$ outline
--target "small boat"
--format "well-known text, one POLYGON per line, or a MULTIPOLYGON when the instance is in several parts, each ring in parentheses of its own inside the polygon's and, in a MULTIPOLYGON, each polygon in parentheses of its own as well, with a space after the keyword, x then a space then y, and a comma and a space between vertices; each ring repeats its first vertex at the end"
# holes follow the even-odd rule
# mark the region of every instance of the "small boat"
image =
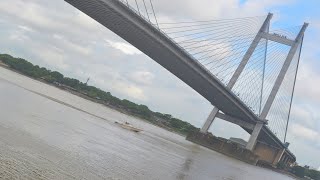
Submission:
POLYGON ((139 132, 143 130, 132 126, 131 124, 127 122, 123 123, 120 123, 116 121, 115 123, 121 126, 122 128, 130 130, 135 132, 139 132))

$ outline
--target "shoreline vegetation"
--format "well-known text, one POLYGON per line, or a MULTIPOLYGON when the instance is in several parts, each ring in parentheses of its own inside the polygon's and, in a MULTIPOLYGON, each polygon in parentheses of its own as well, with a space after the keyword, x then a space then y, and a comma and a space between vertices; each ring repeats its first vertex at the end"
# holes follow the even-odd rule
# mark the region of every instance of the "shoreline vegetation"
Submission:
POLYGON ((88 85, 76 79, 70 78, 65 76, 59 72, 50 70, 43 67, 39 67, 38 65, 34 65, 26 60, 21 58, 16 58, 10 55, 6 54, 0 54, 0 66, 7 68, 21 74, 56 87, 60 89, 65 90, 73 94, 94 102, 99 103, 113 109, 125 114, 133 116, 155 125, 161 127, 165 129, 179 134, 185 136, 191 132, 200 130, 189 123, 176 118, 169 114, 164 114, 159 112, 155 112, 151 110, 145 105, 141 104, 137 104, 126 99, 120 99, 114 96, 110 92, 106 92, 96 87, 88 85))

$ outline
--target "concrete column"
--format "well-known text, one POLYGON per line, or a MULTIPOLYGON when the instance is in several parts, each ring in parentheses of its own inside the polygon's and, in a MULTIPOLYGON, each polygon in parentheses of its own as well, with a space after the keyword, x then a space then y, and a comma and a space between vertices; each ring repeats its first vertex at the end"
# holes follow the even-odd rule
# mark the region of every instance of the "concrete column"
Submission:
POLYGON ((288 166, 289 157, 287 157, 285 161, 285 165, 288 166))
POLYGON ((220 110, 216 107, 214 107, 214 108, 211 112, 203 126, 200 130, 201 133, 207 133, 208 129, 209 129, 216 116, 219 111, 220 110))
POLYGON ((285 155, 282 155, 282 156, 279 162, 283 162, 284 161, 285 155))
POLYGON ((284 149, 278 151, 278 152, 273 162, 273 165, 275 165, 279 162, 280 162, 282 158, 285 151, 285 147, 284 149))
POLYGON ((304 33, 308 25, 309 24, 305 23, 304 24, 296 38, 295 42, 293 46, 291 46, 290 50, 282 67, 279 73, 271 91, 266 102, 260 115, 261 120, 266 118, 276 96, 284 79, 284 78, 295 55, 299 46, 302 42, 304 33))
POLYGON ((287 157, 285 155, 282 161, 283 164, 286 165, 287 157))
POLYGON ((264 123, 259 121, 258 121, 255 126, 251 135, 247 144, 246 149, 253 151, 254 148, 259 134, 262 128, 264 123))

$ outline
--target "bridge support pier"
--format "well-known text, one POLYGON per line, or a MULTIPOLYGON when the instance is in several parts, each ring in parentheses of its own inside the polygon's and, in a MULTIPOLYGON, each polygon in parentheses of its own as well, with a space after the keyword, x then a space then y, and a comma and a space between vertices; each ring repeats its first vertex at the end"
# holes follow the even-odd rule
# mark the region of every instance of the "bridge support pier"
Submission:
POLYGON ((282 148, 273 146, 262 141, 257 141, 257 142, 254 148, 253 153, 259 156, 259 160, 262 162, 266 162, 273 166, 274 167, 276 167, 278 163, 282 163, 286 166, 288 167, 289 166, 296 161, 296 160, 295 156, 288 152, 288 150, 286 147, 282 148))
POLYGON ((207 132, 211 126, 211 125, 219 111, 220 110, 216 107, 214 107, 214 108, 211 112, 203 126, 200 130, 201 133, 207 133, 207 132))
POLYGON ((272 164, 275 166, 277 165, 277 162, 278 164, 281 160, 286 149, 284 148, 278 152, 272 164))
POLYGON ((260 121, 258 121, 255 126, 252 133, 246 146, 246 149, 253 151, 254 148, 257 141, 257 139, 262 128, 264 123, 260 121))

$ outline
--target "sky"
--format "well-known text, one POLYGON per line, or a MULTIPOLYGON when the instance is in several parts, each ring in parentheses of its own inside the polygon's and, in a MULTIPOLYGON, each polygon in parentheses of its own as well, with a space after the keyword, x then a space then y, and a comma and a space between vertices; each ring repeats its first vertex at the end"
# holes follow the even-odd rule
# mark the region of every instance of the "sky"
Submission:
MULTIPOLYGON (((96 86, 121 98, 125 98, 135 102, 147 105, 151 110, 171 114, 196 126, 201 127, 213 106, 204 98, 151 59, 112 32, 62 0, 0 0, 0 53, 5 53, 24 58, 35 64, 59 71, 65 75, 84 81, 90 76, 89 84, 96 86)), ((164 22, 184 20, 203 20, 266 15, 269 11, 275 14, 272 20, 272 28, 300 25, 304 22, 310 23, 305 36, 294 96, 287 139, 290 143, 290 149, 297 157, 298 163, 310 165, 315 168, 320 168, 320 76, 319 63, 320 50, 318 46, 320 39, 320 13, 318 9, 320 2, 315 0, 201 0, 177 0, 173 1, 165 0, 153 0, 155 11, 160 22, 164 22)), ((210 130, 215 135, 226 137, 241 137, 248 140, 249 135, 239 127, 221 120, 216 120, 210 130)))

